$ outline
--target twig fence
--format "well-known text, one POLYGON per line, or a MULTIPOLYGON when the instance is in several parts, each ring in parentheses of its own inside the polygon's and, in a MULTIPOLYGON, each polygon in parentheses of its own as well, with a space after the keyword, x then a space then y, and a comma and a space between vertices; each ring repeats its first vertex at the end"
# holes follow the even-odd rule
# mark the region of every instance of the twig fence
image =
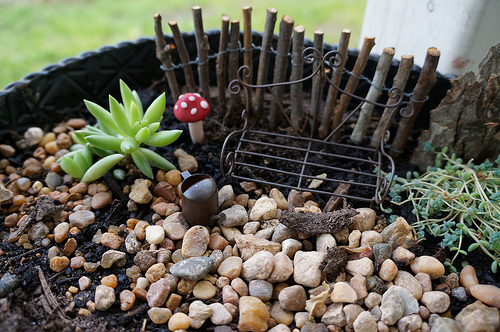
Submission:
MULTIPOLYGON (((304 27, 294 24, 294 20, 286 15, 281 18, 276 45, 273 49, 274 36, 273 32, 277 21, 277 11, 271 8, 267 10, 264 30, 260 47, 252 42, 250 6, 243 8, 243 33, 240 32, 240 22, 222 14, 218 50, 211 50, 204 34, 201 7, 192 7, 198 58, 190 60, 181 34, 176 22, 172 20, 168 22, 176 45, 165 44, 160 15, 155 15, 157 58, 162 62, 172 97, 176 100, 183 90, 196 91, 217 106, 216 111, 225 113, 224 119, 243 107, 244 127, 228 136, 221 153, 222 173, 244 180, 250 179, 264 184, 279 185, 262 179, 249 178, 235 172, 238 166, 243 169, 263 169, 297 177, 297 183, 283 187, 305 190, 305 182, 311 180, 332 181, 336 187, 346 181, 318 178, 317 173, 325 169, 331 172, 346 172, 357 178, 374 177, 374 182, 350 181, 349 185, 374 187, 373 197, 365 200, 378 203, 386 196, 392 180, 383 178, 380 171, 384 157, 391 163, 391 173, 394 174, 394 163, 391 157, 403 154, 410 131, 419 112, 436 80, 436 70, 440 53, 436 48, 429 48, 417 83, 412 93, 403 93, 413 65, 413 55, 404 55, 401 60, 391 88, 384 86, 395 52, 393 48, 387 47, 379 58, 374 77, 363 76, 370 52, 375 43, 375 37, 366 37, 352 70, 346 68, 350 31, 342 29, 337 49, 324 54, 323 31, 315 30, 313 47, 305 48, 304 27), (339 148, 362 151, 366 158, 358 161, 371 163, 379 171, 374 174, 318 164, 309 160, 311 155, 321 155, 325 158, 342 158, 352 160, 357 158, 331 152, 339 148), (303 154, 298 160, 280 160, 285 163, 298 163, 298 170, 275 169, 258 163, 241 161, 247 156, 279 160, 277 151, 265 153, 275 148, 292 149, 294 153, 303 154), (397 109, 401 111, 401 119, 388 154, 384 149, 389 138, 387 129, 394 120, 397 109), (369 137, 370 147, 362 146, 372 124, 372 113, 376 106, 384 110, 377 124, 369 137), (209 72, 210 61, 215 61, 217 96, 211 96, 209 72), (346 123, 357 116, 357 121, 349 137, 347 144, 341 143, 346 123), (370 88, 366 96, 355 95, 359 81, 369 82, 370 88), (254 130, 250 128, 265 114, 268 131, 254 130), (179 87, 174 71, 182 68, 186 84, 185 88, 179 87), (228 142, 236 136, 240 136, 236 149, 225 156, 228 142), (279 144, 264 141, 271 137, 288 140, 296 140, 294 144, 279 144), (304 103, 305 85, 310 84, 308 103, 304 103), (383 104, 377 102, 382 94, 388 94, 387 102, 383 104), (179 63, 173 63, 172 52, 178 52, 179 63), (347 75, 348 79, 344 87, 340 88, 341 79, 347 75), (257 65, 252 58, 255 51, 260 55, 257 65), (305 70, 312 66, 312 73, 304 77, 305 70), (249 151, 258 145, 263 152, 249 151), (197 86, 192 66, 197 68, 197 86), (350 110, 352 101, 357 101, 357 106, 350 110), (269 69, 273 57, 274 63, 272 74, 269 69)), ((309 188, 308 191, 356 199, 360 198, 343 194, 309 188)))

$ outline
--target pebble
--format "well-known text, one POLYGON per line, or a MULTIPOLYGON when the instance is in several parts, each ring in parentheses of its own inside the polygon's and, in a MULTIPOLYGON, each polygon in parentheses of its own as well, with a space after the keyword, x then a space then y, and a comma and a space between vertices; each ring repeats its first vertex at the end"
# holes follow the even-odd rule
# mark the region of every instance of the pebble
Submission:
POLYGON ((212 309, 212 313, 210 317, 211 322, 216 325, 224 325, 228 324, 232 321, 233 317, 225 307, 220 303, 213 303, 208 306, 212 309))
POLYGON ((381 317, 381 321, 387 325, 392 325, 396 323, 404 314, 405 306, 403 300, 399 294, 394 293, 389 296, 387 296, 380 307, 381 313, 382 313, 381 317))
POLYGON ((241 258, 237 256, 231 256, 224 260, 219 266, 217 270, 218 274, 222 276, 224 276, 232 280, 240 276, 242 270, 243 262, 241 258))
POLYGON ((166 217, 171 215, 180 211, 180 207, 176 204, 174 203, 160 202, 153 205, 152 208, 157 214, 163 217, 166 217))
POLYGON ((415 258, 415 254, 410 251, 409 250, 402 247, 397 247, 392 253, 392 258, 394 262, 399 263, 406 265, 409 265, 415 258))
POLYGON ((191 319, 191 327, 195 328, 199 328, 202 326, 206 319, 208 319, 212 314, 212 308, 201 301, 197 300, 192 302, 189 306, 189 316, 191 319))
POLYGON ((280 305, 284 310, 293 311, 303 311, 306 305, 307 297, 304 287, 297 285, 286 287, 280 292, 278 297, 280 305))
POLYGON ((376 244, 382 243, 383 242, 383 238, 378 232, 371 230, 367 231, 362 232, 361 237, 360 246, 367 246, 371 247, 376 244))
POLYGON ((246 235, 240 235, 236 237, 235 241, 238 248, 240 252, 240 255, 243 261, 247 260, 251 257, 258 252, 263 251, 270 252, 273 256, 281 250, 281 245, 278 243, 264 239, 258 238, 253 235, 250 234, 246 235))
POLYGON ((431 279, 429 275, 425 273, 417 273, 415 276, 415 277, 420 284, 422 288, 422 292, 424 293, 427 292, 432 291, 432 283, 431 279))
POLYGON ((331 301, 335 303, 356 303, 357 299, 357 295, 356 292, 348 283, 344 282, 338 282, 334 284, 334 286, 333 290, 330 296, 331 301))
POLYGON ((165 232, 163 228, 163 226, 153 225, 154 226, 150 226, 146 227, 145 232, 145 238, 148 243, 153 244, 159 244, 164 240, 165 236, 165 232))
POLYGON ((229 285, 227 285, 223 287, 222 292, 222 297, 223 303, 231 303, 235 305, 238 305, 239 301, 239 297, 236 291, 229 285))
POLYGON ((397 217, 396 221, 386 227, 381 233, 384 239, 384 242, 391 244, 393 250, 399 246, 409 249, 416 243, 417 239, 413 229, 407 222, 403 217, 397 217))
POLYGON ((250 234, 254 235, 258 230, 260 227, 260 222, 258 221, 249 221, 251 222, 247 222, 243 227, 243 234, 250 234))
POLYGON ((405 271, 398 271, 393 281, 394 285, 402 287, 408 290, 412 295, 415 299, 419 300, 422 296, 422 287, 418 280, 410 273, 405 271))
POLYGON ((151 283, 153 283, 159 280, 160 279, 164 276, 166 272, 166 268, 164 264, 162 263, 157 263, 150 266, 145 274, 146 279, 151 283))
POLYGON ((126 254, 123 252, 115 250, 108 250, 102 255, 101 260, 101 266, 104 268, 109 268, 114 264, 112 263, 117 263, 117 265, 121 264, 120 260, 125 260, 125 258, 126 254))
POLYGON ((279 252, 273 257, 274 267, 271 273, 267 279, 271 283, 279 283, 287 281, 294 272, 293 262, 284 252, 279 252))
POLYGON ((107 276, 106 276, 101 279, 101 284, 105 285, 112 288, 116 288, 118 284, 118 280, 115 274, 111 274, 107 276))
POLYGON ((141 249, 140 250, 140 245, 139 241, 138 241, 134 230, 132 230, 127 236, 125 239, 125 247, 128 253, 130 254, 134 254, 138 253, 141 249))
POLYGON ((6 297, 16 289, 19 285, 19 281, 20 281, 18 276, 8 272, 4 274, 0 280, 0 299, 4 298, 6 297))
POLYGON ((379 269, 379 276, 382 280, 387 281, 392 281, 398 273, 398 269, 395 263, 390 259, 385 259, 387 260, 384 260, 379 269))
POLYGON ((325 254, 328 247, 332 248, 336 247, 336 243, 335 239, 332 234, 326 233, 325 234, 321 234, 317 236, 316 241, 316 250, 325 254))
POLYGON ((359 242, 361 238, 361 233, 359 230, 355 230, 351 232, 348 237, 348 247, 351 248, 358 248, 359 246, 359 242))
POLYGON ((150 202, 153 198, 153 196, 149 189, 151 185, 151 181, 147 179, 136 179, 132 185, 131 187, 131 191, 129 195, 129 198, 136 203, 141 204, 146 204, 150 202))
POLYGON ((248 221, 249 216, 246 210, 243 206, 236 204, 226 209, 219 213, 219 222, 225 227, 234 227, 241 226, 245 225, 248 221))
POLYGON ((471 265, 466 265, 462 270, 459 277, 460 279, 460 285, 464 287, 466 290, 467 294, 470 294, 470 289, 473 285, 477 285, 479 284, 475 270, 473 266, 471 265))
POLYGON ((447 311, 450 305, 450 297, 446 293, 438 291, 432 291, 428 292, 425 292, 420 299, 423 304, 428 308, 431 313, 443 313, 447 311))
MULTIPOLYGON (((213 263, 210 273, 215 273, 224 259, 224 253, 220 250, 213 250, 209 257, 212 259, 213 263)), ((228 246, 225 248, 229 248, 231 246, 228 246)))
MULTIPOLYGON (((276 226, 272 226, 267 228, 262 229, 255 233, 255 237, 264 239, 269 240, 271 237, 273 233, 276 226)), ((274 240, 273 242, 275 242, 274 240)))
POLYGON ((277 188, 273 188, 269 193, 269 197, 275 201, 277 205, 277 208, 284 211, 288 210, 289 206, 289 204, 287 200, 281 192, 277 188))
POLYGON ((231 281, 231 287, 241 296, 248 296, 248 287, 246 283, 240 278, 236 278, 231 281))
POLYGON ((70 261, 68 257, 64 256, 56 256, 51 259, 50 260, 50 268, 55 272, 59 272, 65 269, 70 266, 70 261))
POLYGON ((361 232, 372 230, 375 225, 376 214, 374 210, 370 208, 359 208, 355 210, 359 213, 350 219, 352 223, 350 227, 351 230, 358 230, 361 232))
POLYGON ((353 276, 350 281, 350 285, 355 291, 357 295, 357 300, 361 300, 365 298, 368 294, 368 292, 366 286, 366 279, 363 275, 358 274, 354 276, 353 276))
MULTIPOLYGON (((286 239, 282 243, 281 242, 282 250, 288 257, 293 258, 296 252, 302 249, 302 242, 299 241, 295 239, 286 239)), ((325 253, 324 252, 320 250, 317 251, 325 253)))
POLYGON ((164 220, 163 225, 166 234, 170 239, 174 240, 178 240, 182 239, 189 228, 189 226, 187 222, 183 216, 181 212, 177 212, 170 215, 164 220))
POLYGON ((274 327, 267 331, 270 332, 290 332, 291 330, 287 325, 283 324, 278 324, 278 325, 274 327))
POLYGON ((433 323, 430 331, 433 332, 462 332, 464 331, 458 322, 450 318, 444 317, 437 317, 433 323))
POLYGON ((163 181, 158 183, 155 187, 153 191, 153 195, 156 197, 160 197, 165 199, 168 202, 173 202, 175 201, 177 197, 175 191, 175 190, 170 183, 163 181))
POLYGON ((95 216, 94 212, 85 210, 79 210, 69 215, 69 222, 71 226, 74 226, 80 228, 78 229, 83 229, 87 227, 95 222, 95 216))
POLYGON ((344 306, 343 311, 343 312, 345 316, 346 324, 348 328, 352 328, 355 320, 359 314, 365 311, 362 307, 356 304, 348 304, 344 306))
POLYGON ((214 234, 210 234, 210 239, 208 245, 209 248, 213 250, 222 250, 229 244, 227 240, 219 234, 217 233, 212 233, 214 234))
POLYGON ((241 235, 241 231, 237 228, 233 227, 225 227, 221 225, 220 224, 220 228, 222 232, 222 233, 230 245, 234 245, 235 243, 236 238, 241 235))
POLYGON ((150 307, 159 307, 163 305, 166 301, 168 297, 170 291, 170 287, 166 279, 161 278, 157 281, 151 284, 147 292, 146 297, 147 302, 150 307))
MULTIPOLYGON (((291 312, 283 309, 280 304, 279 301, 275 301, 271 307, 269 311, 270 316, 279 324, 290 325, 294 320, 294 314, 291 312)), ((308 321, 309 321, 309 313, 307 312, 302 312, 302 314, 305 314, 307 318, 304 319, 308 321)), ((301 327, 299 323, 297 323, 297 318, 299 313, 296 313, 295 318, 296 323, 297 327, 301 327)), ((302 326, 304 325, 306 324, 302 324, 302 326)))
POLYGON ((86 290, 91 284, 91 280, 90 278, 86 276, 81 276, 78 281, 79 289, 82 291, 86 290))
POLYGON ((322 252, 312 251, 307 252, 303 251, 297 251, 294 257, 293 263, 294 267, 293 279, 296 283, 306 287, 311 287, 311 288, 319 286, 322 280, 322 272, 319 268, 320 263, 324 260, 324 255, 322 252))
POLYGON ((462 316, 461 315, 457 315, 456 319, 460 324, 465 331, 498 331, 500 324, 500 313, 498 309, 482 306, 469 313, 462 316))
POLYGON ((422 326, 422 322, 423 324, 422 318, 417 314, 412 314, 414 315, 405 316, 400 319, 397 323, 398 330, 401 331, 418 331, 422 326))
POLYGON ((103 192, 99 192, 95 194, 92 198, 92 200, 91 205, 93 209, 99 209, 103 208, 107 206, 111 203, 112 199, 112 193, 107 191, 103 192))
POLYGON ((374 292, 370 292, 364 300, 364 304, 370 309, 371 309, 376 306, 380 305, 382 297, 383 296, 379 294, 374 292))
POLYGON ((358 315, 353 324, 354 331, 357 332, 377 332, 377 322, 375 318, 370 312, 366 311, 364 311, 358 315))
POLYGON ((104 285, 100 285, 96 287, 95 294, 95 301, 96 309, 101 311, 105 311, 109 309, 113 304, 115 301, 115 296, 114 289, 110 287, 104 285))
POLYGON ((134 259, 134 263, 139 267, 141 271, 147 271, 150 267, 156 263, 156 259, 151 251, 140 251, 135 255, 134 259))
POLYGON ((242 278, 248 281, 258 279, 263 280, 267 279, 273 270, 274 266, 273 254, 267 251, 259 251, 242 264, 242 278))
POLYGON ((253 207, 250 212, 250 220, 254 221, 267 220, 272 219, 276 217, 277 209, 277 205, 275 200, 265 196, 258 199, 253 207))
POLYGON ((211 299, 211 298, 215 296, 216 292, 216 289, 212 283, 208 281, 204 280, 199 282, 194 286, 193 291, 193 296, 200 299, 205 300, 211 299))
POLYGON ((185 233, 182 244, 182 257, 187 258, 201 256, 204 254, 207 249, 210 240, 210 236, 209 232, 207 228, 203 226, 198 225, 192 227, 185 233))
POLYGON ((320 323, 316 323, 308 322, 301 330, 301 332, 328 332, 328 330, 326 326, 324 324, 320 323))
POLYGON ((482 302, 493 307, 500 308, 500 288, 493 285, 486 285, 479 284, 475 285, 472 285, 470 288, 471 295, 482 302))
POLYGON ((170 267, 170 273, 175 276, 179 278, 184 278, 190 280, 200 280, 208 274, 212 268, 213 260, 209 257, 200 256, 202 257, 191 257, 180 261, 176 263, 170 267))
POLYGON ((183 150, 182 149, 178 149, 174 152, 174 156, 178 158, 178 162, 180 171, 183 172, 187 170, 188 171, 192 174, 196 172, 198 169, 198 163, 196 159, 183 150))
POLYGON ((121 291, 119 296, 120 300, 120 308, 122 311, 126 311, 130 310, 134 306, 135 300, 136 299, 135 295, 132 291, 128 290, 124 289, 126 290, 121 291))
POLYGON ((232 206, 235 199, 235 196, 232 185, 224 185, 218 192, 218 202, 219 210, 224 210, 231 207, 232 206))
POLYGON ((466 291, 464 287, 458 287, 451 290, 451 296, 462 302, 468 301, 467 300, 467 296, 466 291))
POLYGON ((172 331, 181 330, 186 330, 190 327, 191 323, 191 320, 189 316, 184 313, 180 312, 173 314, 168 321, 168 329, 172 331))
POLYGON ((102 234, 101 240, 101 244, 111 249, 117 249, 123 244, 124 240, 122 237, 114 233, 111 233, 107 232, 102 234))
POLYGON ((346 271, 351 274, 353 275, 358 274, 360 274, 364 276, 369 276, 373 274, 373 264, 372 260, 366 257, 357 260, 349 261, 348 262, 346 266, 346 271))
POLYGON ((288 239, 293 238, 297 238, 297 231, 288 227, 283 224, 279 223, 274 229, 272 236, 271 241, 281 243, 285 240, 288 239))
POLYGON ((269 301, 271 299, 273 292, 273 286, 270 282, 263 280, 252 280, 251 282, 250 280, 248 287, 248 291, 250 296, 256 297, 265 302, 269 301))
POLYGON ((58 174, 54 172, 49 172, 46 177, 45 180, 45 182, 47 186, 51 191, 55 191, 57 187, 61 185, 62 183, 62 177, 58 174))
POLYGON ((155 307, 148 309, 148 315, 151 320, 154 324, 163 324, 165 323, 171 318, 172 314, 171 310, 167 309, 169 308, 164 308, 155 307))
POLYGON ((76 249, 77 247, 77 242, 75 238, 69 238, 66 242, 64 247, 62 253, 64 256, 71 256, 76 249))
POLYGON ((445 271, 444 265, 440 261, 435 258, 431 256, 424 256, 416 257, 410 265, 411 269, 414 274, 421 273, 427 273, 432 279, 436 279, 442 277, 445 271))
POLYGON ((336 326, 340 328, 344 326, 345 326, 346 322, 345 316, 343 310, 343 304, 341 303, 333 303, 327 307, 327 311, 322 315, 321 322, 327 326, 332 325, 336 326))
POLYGON ((5 158, 9 158, 13 156, 15 153, 15 148, 9 145, 5 144, 0 144, 0 152, 5 158))
POLYGON ((14 193, 10 190, 4 187, 3 183, 0 183, 0 205, 3 205, 12 203, 14 197, 14 193))
POLYGON ((392 294, 396 294, 403 300, 404 306, 404 311, 403 315, 406 316, 411 314, 418 313, 419 309, 419 305, 417 300, 413 297, 409 291, 402 287, 397 286, 393 285, 383 294, 382 299, 382 306, 392 294))
POLYGON ((58 243, 62 243, 65 239, 66 241, 69 232, 70 226, 70 224, 66 222, 61 222, 55 227, 53 231, 54 233, 54 240, 58 243))
POLYGON ((239 305, 239 314, 238 327, 239 331, 266 331, 268 328, 268 322, 270 318, 268 307, 259 299, 254 297, 248 296, 244 296, 240 298, 239 305))
POLYGON ((246 193, 251 192, 257 190, 257 184, 254 182, 253 182, 244 181, 240 182, 240 186, 246 193))
POLYGON ((165 175, 165 179, 171 186, 175 187, 179 185, 182 181, 181 172, 178 170, 169 170, 165 175))
POLYGON ((28 232, 28 236, 30 240, 34 242, 35 241, 39 239, 45 238, 49 233, 49 229, 47 225, 46 224, 42 222, 38 222, 32 226, 28 232))

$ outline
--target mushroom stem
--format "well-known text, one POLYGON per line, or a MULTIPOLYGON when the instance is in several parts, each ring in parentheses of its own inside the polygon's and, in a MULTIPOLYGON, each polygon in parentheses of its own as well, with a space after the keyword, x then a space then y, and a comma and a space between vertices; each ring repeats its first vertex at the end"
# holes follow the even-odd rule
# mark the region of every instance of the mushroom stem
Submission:
POLYGON ((198 121, 198 122, 189 123, 188 126, 191 138, 193 143, 203 143, 205 138, 204 133, 202 121, 198 121))

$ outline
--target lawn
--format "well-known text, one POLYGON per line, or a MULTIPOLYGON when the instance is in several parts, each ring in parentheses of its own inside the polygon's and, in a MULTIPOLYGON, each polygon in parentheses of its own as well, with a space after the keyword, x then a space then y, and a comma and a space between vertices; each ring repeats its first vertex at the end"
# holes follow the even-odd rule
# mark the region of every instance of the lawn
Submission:
POLYGON ((170 31, 166 22, 171 19, 177 20, 181 31, 193 31, 191 7, 197 4, 203 8, 204 26, 206 30, 219 28, 221 14, 229 14, 232 19, 242 19, 241 9, 245 6, 253 7, 252 26, 255 31, 263 31, 267 7, 278 8, 278 18, 286 14, 294 19, 296 24, 302 24, 306 29, 306 37, 311 38, 315 29, 322 29, 325 33, 325 41, 329 43, 337 43, 341 28, 348 28, 352 30, 351 47, 357 47, 362 24, 366 0, 314 0, 305 2, 301 1, 277 0, 273 1, 207 0, 80 0, 0 0, 0 44, 2 48, 0 52, 0 89, 9 83, 20 79, 27 74, 38 71, 45 66, 89 50, 94 50, 105 45, 114 45, 122 41, 128 41, 143 37, 153 37, 153 15, 158 11, 164 19, 164 29, 167 35, 170 31))

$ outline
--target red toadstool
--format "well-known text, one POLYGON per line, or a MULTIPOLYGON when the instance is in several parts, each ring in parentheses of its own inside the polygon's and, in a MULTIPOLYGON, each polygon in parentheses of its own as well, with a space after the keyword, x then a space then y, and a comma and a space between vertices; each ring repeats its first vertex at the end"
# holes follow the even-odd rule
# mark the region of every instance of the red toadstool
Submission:
POLYGON ((174 106, 174 116, 180 121, 188 124, 190 135, 193 143, 202 143, 204 140, 204 133, 202 124, 202 120, 207 116, 210 110, 210 106, 206 100, 197 93, 187 93, 180 96, 174 106))

